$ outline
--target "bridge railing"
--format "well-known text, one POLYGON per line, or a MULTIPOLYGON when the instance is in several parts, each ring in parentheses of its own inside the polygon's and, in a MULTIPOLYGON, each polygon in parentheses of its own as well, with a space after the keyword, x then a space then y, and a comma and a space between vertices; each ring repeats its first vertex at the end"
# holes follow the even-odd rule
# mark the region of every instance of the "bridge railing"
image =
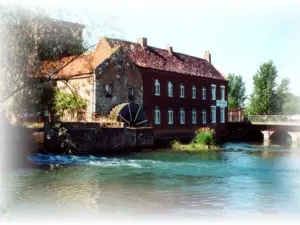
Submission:
POLYGON ((269 122, 278 123, 291 123, 295 122, 296 123, 300 123, 300 116, 290 115, 249 115, 245 116, 245 119, 252 122, 263 123, 271 123, 269 122))

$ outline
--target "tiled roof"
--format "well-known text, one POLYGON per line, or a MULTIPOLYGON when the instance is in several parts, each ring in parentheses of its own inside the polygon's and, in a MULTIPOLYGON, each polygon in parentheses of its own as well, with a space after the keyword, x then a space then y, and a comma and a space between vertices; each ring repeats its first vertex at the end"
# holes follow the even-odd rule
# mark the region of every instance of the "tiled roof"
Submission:
POLYGON ((60 61, 43 61, 41 68, 41 74, 56 74, 55 79, 75 77, 81 76, 85 76, 93 73, 97 66, 114 53, 118 48, 111 48, 105 40, 101 40, 96 48, 93 52, 87 54, 83 54, 78 56, 74 56, 62 58, 60 61))
POLYGON ((183 74, 203 77, 211 79, 227 80, 214 66, 204 59, 191 56, 180 53, 174 52, 170 55, 167 49, 162 49, 148 46, 144 49, 140 44, 121 40, 115 39, 108 39, 113 46, 118 45, 122 47, 122 48, 134 63, 141 67, 148 68, 156 70, 179 73, 179 74, 183 74))
POLYGON ((75 58, 71 57, 64 58, 59 62, 44 62, 43 69, 43 73, 51 73, 51 69, 57 71, 58 65, 62 65, 63 69, 60 70, 56 77, 58 78, 67 77, 72 77, 84 74, 89 74, 93 72, 95 68, 108 58, 120 48, 129 57, 132 62, 141 67, 157 70, 201 77, 212 79, 227 80, 215 67, 204 59, 191 56, 175 52, 171 55, 166 49, 162 49, 149 46, 145 49, 140 46, 140 44, 122 40, 106 38, 102 38, 99 42, 95 51, 87 55, 82 55, 75 58))

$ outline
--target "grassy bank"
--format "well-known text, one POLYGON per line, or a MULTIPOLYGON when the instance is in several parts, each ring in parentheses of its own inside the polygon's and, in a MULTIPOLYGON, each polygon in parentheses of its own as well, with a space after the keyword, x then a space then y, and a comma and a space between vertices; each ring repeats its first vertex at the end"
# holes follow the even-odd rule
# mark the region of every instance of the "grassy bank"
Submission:
POLYGON ((212 151, 218 151, 222 149, 215 145, 214 132, 215 131, 209 128, 201 128, 197 130, 196 130, 194 139, 193 139, 191 143, 187 144, 183 144, 179 141, 178 140, 174 140, 171 144, 171 146, 172 150, 177 151, 199 151, 203 152, 212 151))
POLYGON ((181 143, 177 140, 176 140, 172 142, 171 145, 173 151, 199 151, 203 152, 212 151, 218 151, 222 149, 215 145, 205 145, 196 143, 184 144, 181 143))

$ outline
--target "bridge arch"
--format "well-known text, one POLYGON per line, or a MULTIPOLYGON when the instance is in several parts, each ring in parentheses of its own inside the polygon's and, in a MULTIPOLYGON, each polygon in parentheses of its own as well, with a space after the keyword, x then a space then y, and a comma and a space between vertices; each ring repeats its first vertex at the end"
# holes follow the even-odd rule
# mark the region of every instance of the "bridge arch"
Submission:
POLYGON ((276 130, 270 134, 269 139, 270 140, 272 144, 277 145, 291 145, 293 143, 293 139, 292 135, 284 130, 276 130))

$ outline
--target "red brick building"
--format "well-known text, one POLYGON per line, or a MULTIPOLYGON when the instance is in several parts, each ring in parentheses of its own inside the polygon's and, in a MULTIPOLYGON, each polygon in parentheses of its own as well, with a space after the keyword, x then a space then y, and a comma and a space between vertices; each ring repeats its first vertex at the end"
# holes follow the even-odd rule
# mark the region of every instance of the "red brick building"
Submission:
MULTIPOLYGON (((121 40, 102 38, 94 51, 79 58, 70 63, 57 74, 57 79, 67 77, 72 84, 84 84, 80 89, 81 93, 90 92, 85 97, 89 99, 90 104, 87 109, 86 121, 94 120, 91 115, 97 114, 108 115, 117 115, 115 118, 124 122, 124 118, 119 113, 121 109, 127 107, 126 103, 134 103, 141 106, 144 112, 143 119, 138 125, 152 125, 155 129, 155 133, 159 136, 174 137, 193 133, 196 128, 207 126, 213 127, 219 135, 225 135, 227 131, 226 126, 228 115, 227 109, 228 87, 228 80, 212 65, 210 52, 205 52, 204 58, 200 58, 178 53, 169 45, 164 49, 156 48, 148 45, 146 38, 141 38, 135 43, 121 40)), ((132 120, 142 110, 138 107, 137 109, 128 109, 132 120)), ((64 88, 62 84, 57 83, 60 87, 64 88)))

